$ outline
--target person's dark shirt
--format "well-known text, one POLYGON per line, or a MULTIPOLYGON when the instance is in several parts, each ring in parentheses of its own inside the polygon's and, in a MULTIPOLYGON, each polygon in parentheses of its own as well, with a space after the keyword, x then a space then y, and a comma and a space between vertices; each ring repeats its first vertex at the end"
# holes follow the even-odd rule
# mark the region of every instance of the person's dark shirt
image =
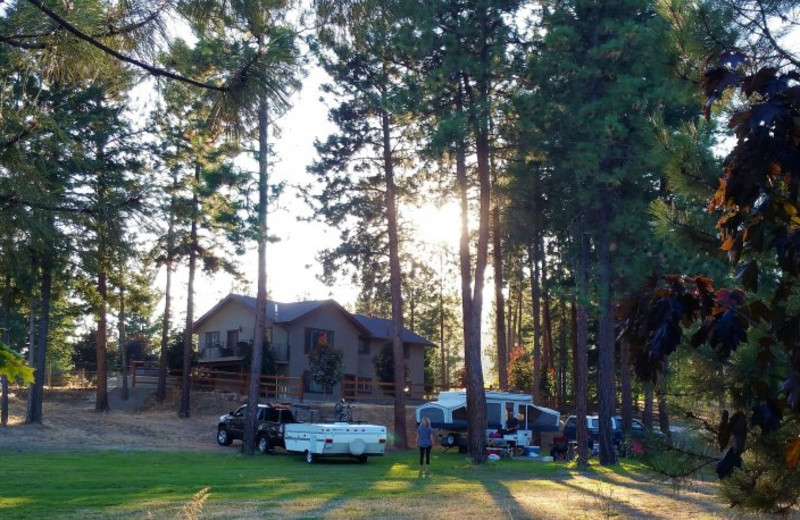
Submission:
POLYGON ((512 417, 508 419, 506 426, 506 430, 509 432, 516 432, 519 427, 519 421, 516 417, 512 417))

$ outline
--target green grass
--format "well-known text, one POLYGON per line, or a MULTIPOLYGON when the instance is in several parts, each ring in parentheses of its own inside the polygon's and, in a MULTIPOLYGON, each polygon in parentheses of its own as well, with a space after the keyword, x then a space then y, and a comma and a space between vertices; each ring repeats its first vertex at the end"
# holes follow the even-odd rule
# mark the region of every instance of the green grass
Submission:
POLYGON ((301 456, 283 455, 244 457, 233 447, 225 453, 155 452, 12 452, 0 450, 0 518, 26 519, 127 518, 424 518, 430 516, 463 520, 470 518, 684 518, 717 518, 722 510, 708 490, 693 490, 676 495, 665 485, 651 481, 641 465, 625 463, 611 470, 595 467, 582 474, 563 464, 507 460, 475 466, 462 454, 437 452, 433 455, 433 477, 419 479, 416 452, 393 452, 362 464, 341 460, 330 460, 308 465, 301 456), (663 509, 665 517, 652 512, 663 509))

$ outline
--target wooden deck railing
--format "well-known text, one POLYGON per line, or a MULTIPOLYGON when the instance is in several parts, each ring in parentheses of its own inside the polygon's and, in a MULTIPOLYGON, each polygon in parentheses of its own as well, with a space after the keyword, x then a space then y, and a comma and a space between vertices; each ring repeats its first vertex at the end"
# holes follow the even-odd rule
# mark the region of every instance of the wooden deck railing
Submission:
MULTIPOLYGON (((341 397, 347 400, 353 400, 378 403, 390 401, 394 401, 394 383, 388 383, 376 381, 369 379, 345 379, 343 378, 341 382, 341 397)), ((436 398, 439 392, 450 389, 441 385, 427 384, 408 384, 404 387, 406 400, 411 401, 427 401, 436 398)))
MULTIPOLYGON (((221 371, 203 367, 193 367, 191 375, 192 389, 201 390, 224 390, 246 394, 249 386, 249 373, 241 372, 221 371)), ((294 400, 302 402, 304 398, 303 383, 302 377, 281 376, 273 375, 262 375, 259 386, 261 395, 269 399, 294 400)), ((155 387, 158 383, 158 364, 150 362, 132 362, 131 369, 132 386, 142 386, 155 387)), ((180 388, 182 381, 182 370, 169 370, 167 378, 168 388, 180 388)))

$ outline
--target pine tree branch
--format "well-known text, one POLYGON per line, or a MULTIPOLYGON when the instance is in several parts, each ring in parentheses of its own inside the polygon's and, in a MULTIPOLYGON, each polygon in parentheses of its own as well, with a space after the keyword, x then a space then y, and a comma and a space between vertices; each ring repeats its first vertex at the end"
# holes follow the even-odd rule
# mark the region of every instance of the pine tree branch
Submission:
POLYGON ((97 38, 113 36, 124 35, 137 30, 154 21, 163 12, 167 5, 166 1, 161 3, 163 4, 141 20, 118 28, 113 26, 109 26, 108 31, 104 33, 96 34, 92 35, 93 38, 97 38))
MULTIPOLYGON (((49 212, 54 212, 78 214, 89 214, 91 215, 105 213, 109 208, 98 209, 96 208, 70 206, 52 205, 44 204, 21 198, 15 195, 10 195, 0 194, 0 206, 6 206, 10 207, 17 206, 22 206, 32 209, 43 210, 49 212)), ((113 206, 116 208, 122 208, 136 205, 141 203, 141 199, 137 194, 113 206)))
POLYGON ((192 85, 203 89, 221 92, 228 92, 229 88, 198 81, 170 71, 147 64, 141 61, 123 54, 111 48, 89 35, 80 30, 43 4, 42 0, 26 0, 66 30, 78 38, 123 62, 128 63, 146 71, 150 74, 157 77, 164 77, 192 85))
POLYGON ((784 49, 775 39, 769 26, 766 16, 765 9, 761 0, 756 0, 759 7, 761 22, 761 29, 762 33, 772 45, 774 50, 783 58, 796 67, 800 68, 800 60, 784 49))
POLYGON ((5 43, 14 47, 32 50, 37 50, 46 49, 47 45, 43 43, 32 43, 21 41, 17 38, 0 35, 0 42, 5 43))

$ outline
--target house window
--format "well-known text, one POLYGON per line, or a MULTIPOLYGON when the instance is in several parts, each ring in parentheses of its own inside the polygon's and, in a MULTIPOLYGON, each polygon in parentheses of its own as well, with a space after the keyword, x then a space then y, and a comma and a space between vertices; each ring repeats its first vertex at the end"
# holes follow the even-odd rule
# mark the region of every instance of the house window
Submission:
POLYGON ((220 335, 219 331, 210 331, 205 333, 205 347, 212 347, 220 345, 220 335))
POLYGON ((358 352, 359 354, 368 355, 370 354, 370 343, 368 339, 362 338, 360 340, 359 338, 358 348, 358 352))
POLYGON ((305 347, 304 351, 307 355, 314 347, 321 345, 334 345, 334 332, 329 330, 310 328, 305 328, 305 347))
POLYGON ((273 341, 273 328, 271 327, 267 327, 265 333, 265 337, 267 342, 271 344, 273 341))

